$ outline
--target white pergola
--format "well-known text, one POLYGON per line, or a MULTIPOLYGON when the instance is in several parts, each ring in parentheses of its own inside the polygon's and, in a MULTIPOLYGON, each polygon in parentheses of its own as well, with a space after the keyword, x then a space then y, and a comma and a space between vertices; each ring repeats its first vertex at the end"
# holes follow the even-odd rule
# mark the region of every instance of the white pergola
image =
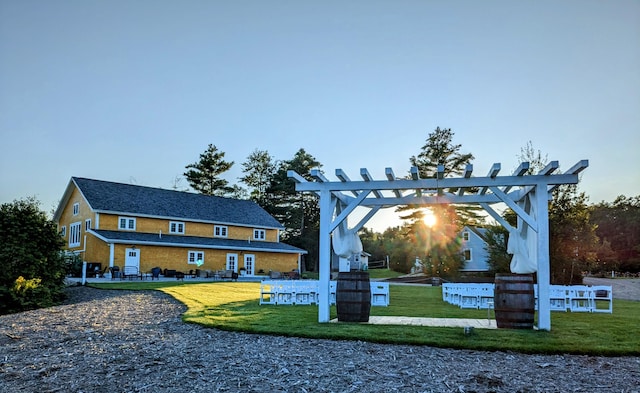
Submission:
POLYGON ((324 323, 330 320, 331 233, 340 225, 343 233, 356 233, 382 208, 404 205, 427 206, 441 204, 464 204, 479 205, 492 217, 511 232, 517 230, 525 242, 529 258, 537 262, 539 308, 538 329, 550 330, 550 309, 549 292, 550 282, 548 204, 553 189, 562 184, 578 184, 578 174, 588 166, 588 160, 581 160, 564 173, 553 174, 559 167, 558 161, 553 161, 538 173, 534 175, 525 175, 530 165, 523 161, 512 175, 499 176, 501 166, 498 162, 492 166, 486 177, 472 177, 473 166, 468 164, 462 177, 444 177, 444 166, 439 166, 434 178, 420 179, 417 167, 410 167, 411 178, 397 178, 391 168, 385 168, 386 180, 374 180, 366 168, 360 170, 361 180, 351 180, 342 169, 336 169, 335 174, 339 181, 329 181, 318 168, 310 171, 314 181, 308 181, 294 171, 288 171, 288 176, 296 182, 296 190, 300 192, 316 192, 320 198, 319 265, 319 303, 318 322, 324 323), (491 206, 498 203, 504 203, 518 215, 517 228, 511 227, 491 206), (358 206, 370 209, 354 227, 347 228, 346 219, 358 206))

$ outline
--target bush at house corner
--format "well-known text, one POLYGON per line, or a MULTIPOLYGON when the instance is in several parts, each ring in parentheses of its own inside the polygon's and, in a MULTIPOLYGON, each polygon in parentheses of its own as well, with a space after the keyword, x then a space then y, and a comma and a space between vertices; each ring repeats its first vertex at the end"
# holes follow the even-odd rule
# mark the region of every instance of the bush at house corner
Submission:
POLYGON ((63 241, 57 230, 55 223, 48 219, 45 213, 40 210, 38 201, 34 198, 26 198, 0 205, 0 314, 4 314, 51 306, 63 300, 64 296, 63 292, 66 267, 61 251, 63 241))

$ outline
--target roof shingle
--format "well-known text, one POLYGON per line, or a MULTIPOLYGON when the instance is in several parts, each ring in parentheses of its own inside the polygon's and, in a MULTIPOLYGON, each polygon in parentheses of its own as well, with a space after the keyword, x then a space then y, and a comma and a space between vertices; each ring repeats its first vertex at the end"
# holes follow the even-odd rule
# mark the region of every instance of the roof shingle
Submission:
POLYGON ((108 212, 141 216, 150 216, 183 220, 203 221, 224 224, 230 224, 283 229, 282 225, 261 207, 252 201, 227 198, 150 187, 74 177, 71 179, 77 186, 93 210, 99 212, 108 212))

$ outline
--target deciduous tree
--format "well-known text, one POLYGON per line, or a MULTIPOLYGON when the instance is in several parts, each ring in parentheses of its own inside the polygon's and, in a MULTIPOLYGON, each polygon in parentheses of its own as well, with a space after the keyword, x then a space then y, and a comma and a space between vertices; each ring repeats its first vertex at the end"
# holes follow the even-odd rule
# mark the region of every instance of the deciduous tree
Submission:
POLYGON ((602 270, 612 270, 619 269, 626 272, 640 273, 640 196, 630 197, 620 195, 612 203, 603 201, 590 207, 592 223, 597 226, 596 233, 601 241, 598 254, 599 259, 597 269, 602 270))
POLYGON ((242 163, 243 171, 245 175, 240 178, 241 181, 250 187, 250 198, 263 207, 265 203, 266 193, 269 187, 277 169, 276 164, 272 156, 265 150, 260 150, 256 149, 248 156, 246 161, 242 163))
POLYGON ((308 253, 305 260, 307 270, 318 270, 318 257, 319 225, 320 215, 317 195, 313 193, 299 193, 295 191, 295 182, 288 178, 287 171, 292 169, 308 180, 312 179, 310 173, 311 169, 321 167, 321 163, 304 150, 300 149, 291 160, 282 161, 272 179, 266 193, 264 208, 286 227, 281 239, 292 245, 305 249, 308 253))

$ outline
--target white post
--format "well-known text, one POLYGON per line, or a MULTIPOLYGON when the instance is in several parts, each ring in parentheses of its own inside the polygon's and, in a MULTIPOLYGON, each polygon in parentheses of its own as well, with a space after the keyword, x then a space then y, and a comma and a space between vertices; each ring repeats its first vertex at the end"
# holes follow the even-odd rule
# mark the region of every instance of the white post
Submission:
POLYGON ((535 186, 535 199, 537 215, 537 224, 538 228, 537 239, 537 246, 538 270, 537 274, 538 286, 538 329, 541 330, 551 331, 550 290, 550 268, 549 245, 548 197, 546 182, 535 186))
POLYGON ((83 261, 82 268, 82 278, 81 282, 83 286, 86 284, 86 276, 87 262, 85 261, 83 261))
POLYGON ((320 192, 320 217, 319 240, 319 285, 318 294, 319 298, 318 319, 318 323, 325 323, 330 321, 330 285, 331 263, 330 225, 333 216, 331 198, 331 192, 325 189, 320 192))
POLYGON ((114 243, 109 243, 109 267, 114 267, 114 261, 115 247, 114 243))

